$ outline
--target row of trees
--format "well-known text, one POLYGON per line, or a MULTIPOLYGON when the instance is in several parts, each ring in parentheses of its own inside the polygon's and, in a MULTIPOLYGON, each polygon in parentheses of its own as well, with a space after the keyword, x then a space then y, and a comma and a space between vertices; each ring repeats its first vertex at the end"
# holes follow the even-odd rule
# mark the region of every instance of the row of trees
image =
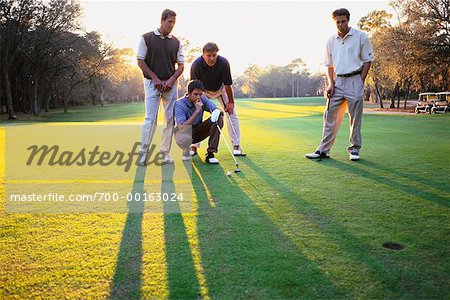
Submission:
POLYGON ((262 68, 256 65, 252 65, 246 70, 242 76, 238 77, 235 81, 235 90, 238 97, 298 97, 316 95, 322 92, 325 86, 325 77, 321 74, 311 75, 302 59, 298 57, 285 66, 277 66, 273 65, 266 68, 262 68))
POLYGON ((78 105, 88 101, 95 105, 107 99, 114 101, 116 97, 124 96, 128 99, 139 99, 142 95, 142 82, 136 80, 138 71, 127 63, 127 59, 132 55, 132 49, 116 49, 102 42, 100 34, 96 32, 84 32, 79 21, 82 11, 78 2, 71 0, 0 0, 0 100, 2 111, 6 110, 11 119, 15 110, 38 115, 43 110, 47 111, 51 106, 63 106, 66 112, 70 105, 78 105))
POLYGON ((405 99, 404 105, 406 108, 406 99, 410 98, 420 92, 433 91, 450 91, 450 0, 398 0, 390 3, 397 13, 396 23, 392 24, 391 20, 392 16, 385 11, 373 11, 359 21, 358 26, 370 35, 376 58, 372 66, 368 81, 372 99, 379 101, 382 107, 381 99, 389 99, 391 108, 400 107, 400 96, 405 99))

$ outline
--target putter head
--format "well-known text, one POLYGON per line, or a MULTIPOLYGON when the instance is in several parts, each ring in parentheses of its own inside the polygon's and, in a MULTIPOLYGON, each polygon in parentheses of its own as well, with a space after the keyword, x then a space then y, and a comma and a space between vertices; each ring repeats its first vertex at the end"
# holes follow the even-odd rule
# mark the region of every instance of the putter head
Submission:
POLYGON ((237 173, 242 171, 238 168, 237 167, 234 171, 234 173, 237 173))

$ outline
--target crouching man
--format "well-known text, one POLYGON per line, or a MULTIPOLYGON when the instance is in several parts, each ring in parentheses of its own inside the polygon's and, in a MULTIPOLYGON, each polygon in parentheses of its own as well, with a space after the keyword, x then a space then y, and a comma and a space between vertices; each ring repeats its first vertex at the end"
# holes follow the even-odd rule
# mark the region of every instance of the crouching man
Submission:
POLYGON ((218 148, 220 136, 220 132, 217 127, 223 128, 223 119, 222 112, 207 97, 203 95, 204 89, 203 83, 198 80, 193 80, 188 83, 187 90, 187 94, 183 97, 177 100, 175 104, 175 120, 176 124, 175 133, 175 138, 176 142, 183 150, 183 155, 182 159, 185 161, 191 159, 190 151, 190 145, 194 143, 198 143, 209 137, 207 152, 205 162, 211 164, 219 164, 219 160, 213 154, 218 152, 218 148), (211 117, 202 122, 204 110, 211 113, 211 117))

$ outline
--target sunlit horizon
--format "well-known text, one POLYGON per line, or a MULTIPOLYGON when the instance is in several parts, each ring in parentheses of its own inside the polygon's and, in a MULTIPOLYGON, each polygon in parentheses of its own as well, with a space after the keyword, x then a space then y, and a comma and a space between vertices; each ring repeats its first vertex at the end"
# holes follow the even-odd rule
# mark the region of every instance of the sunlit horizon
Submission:
MULTIPOLYGON (((329 1, 261 2, 257 1, 247 2, 192 2, 188 1, 178 2, 95 1, 82 1, 85 14, 83 22, 87 31, 95 30, 101 33, 104 41, 112 43, 116 48, 131 48, 136 51, 140 35, 159 27, 161 11, 168 7, 177 13, 177 22, 173 32, 175 36, 189 39, 191 47, 201 47, 208 41, 215 41, 220 49, 219 54, 227 58, 230 62, 233 75, 241 75, 252 64, 264 67, 275 65, 283 66, 297 58, 303 59, 311 73, 324 73, 325 69, 322 63, 325 44, 328 38, 336 31, 330 14, 333 10, 342 7, 348 8, 351 14, 350 25, 356 28, 359 19, 374 10, 385 10, 394 13, 387 1, 329 1)), ((189 73, 189 65, 184 72, 186 78, 189 73)))

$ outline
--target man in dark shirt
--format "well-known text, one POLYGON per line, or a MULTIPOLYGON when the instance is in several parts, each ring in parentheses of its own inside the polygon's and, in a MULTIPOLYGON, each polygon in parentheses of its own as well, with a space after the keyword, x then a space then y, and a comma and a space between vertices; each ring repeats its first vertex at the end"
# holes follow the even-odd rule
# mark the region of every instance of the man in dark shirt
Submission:
POLYGON ((183 155, 182 160, 186 161, 191 159, 189 152, 189 146, 193 143, 198 143, 209 136, 208 147, 205 162, 211 164, 218 164, 219 162, 213 155, 218 152, 218 148, 220 136, 220 132, 217 127, 217 124, 221 129, 223 125, 223 118, 220 110, 208 98, 203 95, 204 87, 201 81, 197 80, 189 81, 187 88, 187 93, 184 97, 177 100, 175 106, 175 119, 176 123, 175 136, 176 143, 183 149, 183 155), (204 110, 211 113, 211 117, 202 122, 204 110))
POLYGON ((203 54, 194 61, 192 65, 190 74, 191 80, 197 79, 203 82, 205 89, 204 95, 209 99, 216 98, 224 109, 228 118, 228 122, 227 127, 229 135, 234 147, 233 154, 236 156, 245 156, 240 146, 240 130, 239 119, 236 110, 234 100, 234 95, 232 87, 232 80, 229 62, 224 57, 217 55, 219 48, 215 43, 209 42, 203 46, 203 54))
POLYGON ((157 116, 160 103, 162 100, 164 106, 166 123, 162 130, 161 145, 161 152, 164 153, 163 163, 173 163, 173 159, 169 155, 172 139, 174 119, 173 116, 174 106, 178 96, 177 91, 177 80, 184 70, 184 58, 181 43, 176 37, 170 34, 176 22, 176 13, 171 10, 167 9, 162 12, 160 27, 154 31, 142 34, 137 55, 137 62, 145 78, 144 84, 145 90, 145 105, 146 113, 142 131, 141 148, 140 152, 139 165, 146 165, 147 159, 147 152, 154 135, 157 121, 157 116))

